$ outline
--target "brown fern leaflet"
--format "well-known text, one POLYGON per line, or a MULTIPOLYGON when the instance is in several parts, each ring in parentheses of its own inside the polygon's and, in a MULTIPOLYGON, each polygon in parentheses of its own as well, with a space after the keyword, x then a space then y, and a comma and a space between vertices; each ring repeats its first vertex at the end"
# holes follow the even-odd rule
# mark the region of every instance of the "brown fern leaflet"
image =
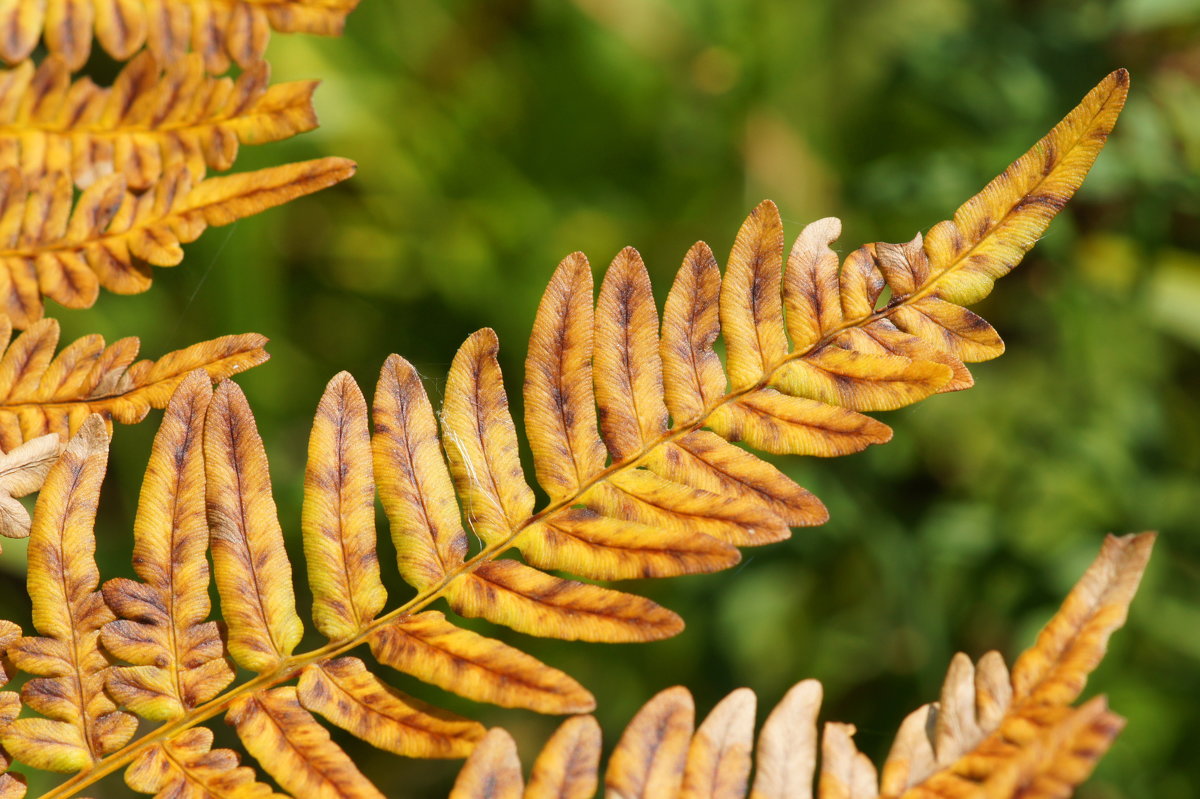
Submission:
MULTIPOLYGON (((579 253, 558 266, 538 310, 526 365, 525 424, 539 483, 551 499, 540 511, 517 455, 517 437, 490 329, 473 334, 454 357, 437 417, 413 366, 393 355, 382 369, 371 409, 349 374, 335 376, 319 404, 310 441, 302 529, 316 628, 330 640, 315 651, 296 652, 303 633, 261 439, 241 389, 197 373, 177 388, 156 441, 135 524, 136 580, 109 581, 97 595, 86 514, 70 509, 96 500, 83 489, 98 483, 105 459, 93 454, 59 460, 37 505, 31 549, 55 545, 39 539, 70 526, 78 557, 46 564, 63 584, 78 586, 64 611, 87 620, 111 666, 76 646, 68 661, 90 687, 99 673, 121 706, 91 708, 87 698, 44 710, 47 747, 33 754, 22 748, 24 724, 0 728, 0 740, 28 764, 75 774, 47 796, 70 796, 123 767, 130 787, 163 795, 221 795, 214 786, 231 784, 250 795, 268 791, 199 725, 223 714, 250 753, 281 787, 299 797, 373 797, 379 794, 331 738, 317 716, 396 753, 423 756, 462 756, 482 737, 479 725, 418 703, 391 688, 351 651, 366 643, 376 661, 467 698, 547 713, 587 713, 594 700, 574 679, 507 644, 461 628, 428 605, 444 597, 454 611, 536 635, 605 642, 656 640, 683 628, 677 615, 639 596, 550 574, 551 570, 599 580, 670 576, 723 569, 739 561, 738 547, 782 540, 793 526, 824 522, 821 502, 732 440, 773 452, 835 457, 888 440, 891 429, 863 412, 901 407, 931 394, 971 384, 964 363, 994 356, 1003 346, 990 326, 965 308, 1018 262, 1083 179, 1114 123, 1127 92, 1126 74, 1110 75, 1042 141, 922 241, 862 246, 839 266, 828 245, 837 234, 836 219, 807 227, 784 262, 783 230, 773 203, 760 204, 739 231, 723 276, 706 244, 692 247, 668 297, 660 327, 644 266, 634 250, 621 252, 593 300, 592 271, 579 253), (400 572, 417 594, 388 612, 370 507, 377 490, 389 520, 400 572), (204 514, 226 635, 215 635, 208 621, 208 582, 198 524, 204 514), (124 744, 128 711, 161 725, 124 744), (228 682, 234 664, 256 675, 238 685, 228 682), (468 529, 484 543, 471 555, 468 529), (726 365, 712 348, 724 336, 726 365)), ((103 427, 89 421, 90 440, 70 451, 95 453, 103 427)), ((52 667, 30 655, 26 670, 40 675, 52 667)))
MULTIPOLYGON (((828 722, 820 732, 816 725, 822 697, 821 683, 808 679, 794 686, 768 716, 754 747, 755 697, 750 689, 738 689, 719 703, 697 729, 692 695, 682 686, 665 690, 644 706, 630 723, 612 754, 604 778, 606 797, 629 799, 812 799, 815 775, 819 797, 841 799, 987 797, 1063 797, 1086 779, 1124 725, 1100 696, 1074 707, 1090 673, 1103 657, 1110 634, 1123 624, 1154 543, 1154 534, 1108 537, 1101 552, 1032 647, 1018 658, 1011 674, 999 652, 988 652, 976 663, 960 652, 952 661, 938 702, 925 705, 904 719, 881 773, 853 744, 854 725, 828 722)), ((477 745, 460 774, 450 799, 587 799, 597 792, 601 746, 600 728, 592 716, 576 716, 563 724, 538 755, 526 787, 513 738, 503 729, 495 728, 477 745)))

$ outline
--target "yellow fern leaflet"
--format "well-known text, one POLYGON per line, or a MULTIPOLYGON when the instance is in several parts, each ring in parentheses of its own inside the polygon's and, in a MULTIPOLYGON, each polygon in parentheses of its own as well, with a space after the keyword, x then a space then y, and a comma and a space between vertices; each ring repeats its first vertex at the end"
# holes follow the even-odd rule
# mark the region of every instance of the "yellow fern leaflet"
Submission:
POLYGON ((53 0, 12 0, 0 12, 0 57, 12 64, 28 57, 42 38, 49 52, 62 58, 72 71, 80 69, 88 60, 94 36, 104 50, 117 60, 127 60, 145 45, 161 62, 177 61, 190 49, 203 55, 207 71, 213 74, 225 73, 232 61, 247 68, 263 56, 272 29, 287 33, 299 32, 340 36, 347 16, 357 5, 358 0, 53 0))
POLYGON ((467 549, 467 539, 461 523, 459 509, 444 458, 431 405, 418 373, 408 362, 398 356, 391 356, 382 369, 374 399, 372 452, 380 499, 389 519, 400 572, 406 581, 418 588, 425 588, 438 582, 463 562, 467 549))
POLYGON ((113 667, 107 682, 108 690, 120 703, 147 718, 164 721, 176 718, 220 693, 234 678, 215 622, 209 621, 208 527, 206 522, 204 462, 201 438, 192 434, 206 414, 212 392, 209 379, 203 372, 193 372, 183 381, 170 404, 155 440, 134 526, 134 567, 143 583, 120 578, 107 581, 103 588, 105 601, 121 619, 105 626, 100 637, 107 652, 133 665, 113 667))
POLYGON ((302 523, 309 582, 314 594, 313 616, 321 633, 334 640, 352 636, 366 627, 386 604, 387 593, 381 582, 375 546, 374 488, 366 402, 353 379, 345 372, 331 382, 319 405, 310 440, 302 523))
POLYGON ((338 726, 382 749, 406 756, 432 758, 439 757, 458 758, 467 756, 485 731, 482 725, 431 706, 397 691, 372 674, 361 660, 351 657, 307 667, 300 677, 299 696, 305 707, 319 713, 338 726))
POLYGON ((9 452, 24 442, 53 432, 64 438, 75 433, 90 414, 98 414, 106 420, 129 425, 141 421, 152 408, 164 408, 182 379, 192 370, 203 369, 211 380, 217 381, 265 362, 269 357, 263 348, 267 339, 256 334, 226 336, 172 352, 155 361, 136 359, 140 342, 135 338, 123 338, 107 346, 101 336, 93 335, 76 340, 55 354, 59 339, 59 324, 53 319, 40 320, 9 343, 11 329, 6 318, 0 317, 0 419, 0 447, 9 452))
POLYGON ((274 793, 268 785, 256 781, 253 769, 239 766, 237 753, 227 749, 212 749, 213 734, 208 728, 194 728, 186 731, 165 744, 152 747, 135 761, 126 774, 126 782, 134 791, 162 796, 235 796, 239 799, 280 799, 281 795, 274 793))
POLYGON ((589 692, 567 675, 506 644, 457 627, 437 611, 425 611, 396 621, 375 631, 370 638, 371 651, 380 662, 432 684, 476 701, 555 714, 586 712, 594 708, 595 702, 589 692))
POLYGON ((253 144, 281 140, 318 126, 312 103, 315 80, 269 86, 270 67, 263 61, 250 67, 236 78, 207 76, 200 55, 193 54, 162 64, 146 51, 125 65, 111 88, 101 88, 85 77, 72 82, 70 70, 62 59, 51 56, 36 67, 26 60, 0 76, 0 167, 16 167, 27 181, 48 174, 67 172, 81 189, 112 172, 124 176, 129 190, 144 191, 164 175, 185 167, 197 181, 210 169, 227 171, 237 158, 239 144, 253 144))
POLYGON ((193 241, 209 226, 221 226, 327 187, 351 176, 356 166, 346 159, 331 157, 197 181, 185 165, 177 165, 141 194, 129 192, 123 175, 111 174, 95 181, 74 201, 71 176, 59 171, 26 181, 15 167, 0 171, 0 310, 8 314, 14 327, 25 328, 43 316, 42 296, 49 297, 72 309, 92 306, 101 286, 117 293, 140 293, 152 283, 147 265, 174 266, 183 259, 181 244, 193 241))
POLYGON ((234 382, 222 383, 209 407, 204 424, 204 445, 208 510, 213 564, 224 617, 229 631, 228 651, 240 666, 259 672, 272 670, 291 654, 303 634, 303 625, 295 609, 291 572, 271 490, 265 451, 244 396, 234 382))
MULTIPOLYGON (((19 799, 24 796, 26 788, 23 776, 7 773, 13 759, 10 754, 0 746, 0 799, 19 799)), ((19 693, 12 691, 0 691, 0 730, 8 728, 21 712, 21 699, 19 693)), ((6 621, 0 621, 0 651, 6 652, 13 643, 22 636, 19 625, 6 621)), ((11 676, 6 665, 0 660, 0 686, 6 685, 11 676)))
POLYGON ((561 725, 543 749, 534 765, 531 777, 525 793, 526 799, 588 799, 595 795, 598 781, 593 775, 599 765, 601 738, 601 729, 593 716, 576 716, 561 725))
MULTIPOLYGON (((692 696, 682 687, 667 689, 646 704, 629 724, 611 756, 605 776, 606 795, 625 798, 699 799, 705 797, 768 799, 858 799, 963 797, 1061 797, 1085 780, 1121 728, 1123 720, 1109 711, 1102 696, 1072 707, 1090 672, 1102 660, 1109 635, 1122 625, 1152 548, 1154 534, 1107 538, 1102 551, 1034 645, 1019 658, 1011 676, 998 652, 987 653, 975 666, 965 654, 954 657, 938 703, 924 706, 904 720, 879 779, 874 764, 855 749, 853 725, 830 722, 820 732, 817 723, 822 695, 820 683, 810 679, 796 685, 770 713, 754 746, 755 694, 741 688, 723 699, 696 729, 692 696)), ((591 797, 597 785, 601 743, 594 719, 579 716, 561 726, 538 757, 528 789, 524 789, 521 764, 511 737, 502 728, 491 731, 464 765, 451 799, 482 799, 493 796, 591 797)))
POLYGON ((33 623, 40 636, 20 638, 10 643, 5 653, 20 670, 37 676, 22 688, 22 702, 45 717, 19 719, 6 726, 0 736, 5 748, 16 758, 36 768, 66 772, 79 771, 124 745, 134 734, 137 724, 134 715, 120 710, 104 691, 109 662, 98 646, 100 628, 115 617, 97 590, 99 575, 94 559, 95 541, 92 530, 101 480, 107 463, 108 440, 103 419, 91 415, 51 470, 39 499, 29 545, 28 584, 33 603, 33 623))
POLYGON ((300 705, 295 687, 281 687, 235 701, 228 716, 247 749, 282 786, 295 796, 317 799, 383 799, 383 795, 365 778, 348 757, 330 738, 329 733, 300 705))
MULTIPOLYGON (((386 750, 430 754, 462 753, 481 730, 409 701, 359 656, 365 644, 378 663, 473 700, 549 713, 589 712, 594 698, 570 676, 431 608, 434 601, 531 635, 611 642, 651 640, 678 632, 682 620, 645 598, 571 578, 671 576, 723 569, 739 561, 738 547, 780 541, 795 526, 824 522, 821 503, 735 441, 773 452, 835 456, 888 440, 892 430, 865 411, 897 407, 971 383, 964 362, 999 354, 995 333, 939 287, 960 272, 993 275, 1022 253, 989 243, 989 236, 1016 243, 1047 218, 1010 190, 1066 192, 1079 182, 1081 158, 1090 162, 1125 96, 1125 76, 1115 73, 1039 145, 1038 176, 994 184, 986 201, 1011 210, 969 230, 976 252, 1002 261, 951 260, 919 243, 858 247, 840 265, 829 249, 838 225, 823 219, 803 232, 785 260, 782 222, 773 203, 760 204, 738 233, 724 276, 706 244, 691 248, 658 321, 644 266, 632 249, 619 253, 594 300, 592 270, 581 253, 566 258, 555 272, 534 321, 523 390, 537 482, 551 500, 540 510, 521 462, 494 332, 484 329, 469 337, 454 359, 437 416, 412 365, 393 355, 381 371, 369 421, 365 400, 349 375, 335 376, 320 403, 310 439, 302 526, 317 627, 330 640, 310 651, 298 650, 303 632, 265 455, 248 402, 231 382, 218 387, 203 415, 185 410, 203 401, 200 382, 177 394, 163 446, 177 453, 190 452, 181 442, 203 439, 206 504, 214 574, 228 634, 205 644, 208 660, 162 657, 161 636, 106 670, 110 692, 142 717, 171 719, 70 778, 49 796, 68 797, 124 767, 130 785, 204 785, 215 781, 201 724, 223 715, 237 727, 246 749, 286 790, 301 795, 377 795, 317 720, 316 714, 386 750), (386 609, 371 509, 374 484, 384 502, 401 573, 417 593, 394 609, 386 609), (189 669, 221 671, 225 655, 256 675, 203 701, 184 689, 189 669), (723 335, 729 375, 716 352, 723 335)), ((1096 658, 1136 576, 1108 586, 1106 575, 1136 573, 1145 538, 1107 548, 1106 561, 1041 647, 1045 660, 1020 660, 1011 683, 987 660, 970 680, 951 674, 954 698, 979 685, 973 728, 963 714, 943 715, 954 747, 1001 759, 1004 740, 1019 742, 1013 761, 996 760, 996 780, 1034 772, 1061 750, 1078 773, 1113 725, 1102 707, 1066 705, 1096 658)), ((749 698, 740 693, 696 736, 677 692, 635 736, 639 755, 619 755, 607 781, 616 793, 731 791, 745 782, 749 698)), ((874 795, 874 769, 854 750, 849 728, 834 726, 823 737, 826 796, 874 795)), ((146 613, 113 598, 122 620, 105 627, 105 638, 162 628, 183 642, 191 625, 205 626, 196 598, 180 593, 187 619, 146 613)), ((194 463, 181 454, 173 473, 156 457, 148 486, 177 485, 180 502, 195 503, 194 463)), ((950 763, 909 767, 902 790, 957 777, 950 763)), ((187 512, 146 527, 144 534, 188 542, 187 512)), ((580 727, 560 747, 588 762, 591 737, 580 727)), ((258 790, 234 758, 214 754, 232 780, 258 790)), ((545 760, 543 786, 571 784, 561 764, 545 760)), ((506 747, 484 738, 480 757, 511 764, 506 747)), ((476 775, 462 784, 514 791, 511 784, 476 775)), ((117 583, 123 593, 162 597, 135 583, 117 583)), ((895 762, 924 763, 918 744, 895 762)), ((805 769, 770 765, 760 773, 798 774, 805 769)), ((205 592, 198 568, 186 591, 205 592)), ((154 584, 154 563, 138 575, 154 584)))

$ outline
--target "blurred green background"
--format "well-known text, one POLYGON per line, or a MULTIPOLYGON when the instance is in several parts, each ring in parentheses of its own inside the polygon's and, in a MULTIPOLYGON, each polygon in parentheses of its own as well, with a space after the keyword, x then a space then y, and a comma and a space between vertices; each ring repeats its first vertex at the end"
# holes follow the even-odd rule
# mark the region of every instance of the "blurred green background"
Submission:
MULTIPOLYGON (((363 0, 342 39, 275 36, 269 53, 276 80, 320 77, 321 130, 282 144, 243 149, 239 169, 335 153, 357 160, 360 174, 347 184, 203 236, 179 268, 157 270, 153 290, 138 297, 103 296, 92 311, 58 313, 65 335, 141 336, 146 357, 227 333, 257 331, 269 336, 272 361, 242 377, 270 452, 279 511, 298 567, 301 490, 308 426, 325 381, 346 368, 370 394, 385 355, 397 351, 418 365, 436 402, 456 346, 479 326, 495 327, 516 413, 525 345, 541 290, 561 256, 583 249, 599 271, 627 243, 644 254, 661 301, 688 245, 701 237, 724 255, 742 218, 763 197, 778 202, 791 237, 813 218, 837 214, 845 224, 842 252, 868 240, 903 241, 949 214, 1045 132, 1112 68, 1130 68, 1133 92, 1115 134, 1083 190, 1031 255, 978 309, 1007 338, 1008 354, 975 370, 976 388, 882 416, 897 431, 893 443, 836 461, 784 458, 778 464, 828 503, 833 519, 782 544, 750 552, 731 573, 632 586, 683 614, 689 629, 670 642, 622 647, 540 641, 492 630, 577 677, 596 694, 608 747, 637 707, 669 684, 691 687, 702 714, 735 686, 757 690, 763 715, 795 680, 816 676, 826 685, 825 719, 855 722, 860 746, 879 761, 903 715, 935 695, 951 654, 999 649, 1010 658, 1026 646, 1097 551, 1104 533, 1158 529, 1163 534, 1130 620, 1088 690, 1105 693, 1130 723, 1081 797, 1192 797, 1200 777, 1194 740, 1200 717, 1200 7, 1192 0, 1103 2, 676 0, 363 0)), ((156 418, 118 432, 97 535, 105 575, 129 574, 130 524, 156 418)), ((399 761, 335 733, 389 797, 445 796, 458 764, 399 761)), ((529 763, 555 720, 469 705, 395 675, 395 685, 513 730, 529 763)), ((8 609, 25 605, 20 547, 6 543, 0 599, 8 609)), ((380 549, 393 601, 404 596, 385 535, 380 549)), ((94 796, 125 796, 122 784, 110 780, 94 796)))

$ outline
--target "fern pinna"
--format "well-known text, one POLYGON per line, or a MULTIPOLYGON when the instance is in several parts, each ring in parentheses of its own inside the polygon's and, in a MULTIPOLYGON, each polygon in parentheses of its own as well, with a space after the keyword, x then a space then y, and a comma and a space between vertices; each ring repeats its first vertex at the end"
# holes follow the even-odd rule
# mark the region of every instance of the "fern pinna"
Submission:
MULTIPOLYGON (((881 772, 854 746, 854 726, 828 721, 819 735, 817 725, 823 689, 817 680, 805 680, 792 688, 766 718, 752 759, 756 697, 750 689, 738 689, 720 702, 696 730, 694 701, 684 687, 664 690, 640 710, 625 731, 610 758, 604 781, 608 798, 744 799, 748 788, 751 799, 811 799, 820 748, 817 796, 849 799, 961 797, 1062 797, 1085 779, 1123 726, 1123 719, 1109 711, 1103 696, 1072 707, 1105 650, 1109 635, 1123 624, 1154 544, 1154 534, 1107 538, 1100 554, 1031 648, 1017 659, 1011 675, 1000 653, 988 652, 976 664, 962 652, 953 658, 937 702, 922 706, 903 721, 881 772)), ((592 716, 576 716, 560 726, 538 756, 526 787, 513 738, 501 728, 492 729, 474 750, 460 774, 450 799, 586 799, 596 793, 601 749, 600 727, 592 716)))
POLYGON ((459 627, 429 605, 444 598, 453 610, 536 635, 595 641, 646 641, 673 635, 683 627, 677 615, 641 597, 551 575, 549 569, 600 580, 679 575, 727 568, 739 560, 737 547, 779 541, 792 526, 822 523, 827 513, 817 499, 731 440, 770 452, 835 456, 888 440, 890 429, 862 412, 898 407, 972 382, 964 364, 998 355, 1003 345, 989 324, 965 309, 1019 261, 1079 185, 1116 120, 1128 87, 1124 71, 1112 74, 1026 155, 922 239, 855 249, 840 267, 829 246, 837 233, 836 219, 806 227, 783 265, 783 229, 775 206, 762 203, 740 229, 723 278, 707 245, 692 247, 668 297, 660 330, 644 266, 633 249, 618 255, 593 301, 591 272, 582 254, 566 258, 555 273, 538 310, 525 371, 526 427, 539 483, 551 500, 540 511, 521 468, 492 330, 471 335, 453 360, 439 420, 412 365, 393 355, 382 369, 372 412, 349 374, 335 376, 320 403, 310 441, 302 530, 316 627, 330 642, 314 651, 295 653, 303 631, 261 441, 242 391, 198 372, 176 390, 155 443, 135 523, 134 566, 140 580, 110 580, 99 590, 90 528, 107 445, 102 423, 89 420, 52 469, 34 515, 29 576, 37 637, 8 636, 7 655, 30 679, 21 698, 42 715, 5 722, 0 740, 15 759, 34 767, 76 774, 46 795, 68 797, 123 767, 131 788, 164 796, 257 796, 271 793, 229 750, 214 750, 205 722, 223 714, 246 749, 284 790, 301 797, 380 796, 313 714, 389 751, 414 756, 464 756, 484 734, 480 724, 426 707, 396 691, 349 651, 366 643, 378 662, 470 699, 549 713, 587 712, 594 700, 573 678, 506 644, 459 627), (388 612, 375 545, 373 498, 377 490, 389 519, 401 574, 417 594, 388 612), (206 549, 210 549, 226 634, 210 621, 206 549), (135 715, 160 725, 135 738, 135 715), (234 664, 256 675, 236 686, 234 664), (727 370, 712 346, 724 336, 727 370), (484 544, 469 555, 468 527, 484 544), (499 557, 516 548, 523 560, 499 557))
POLYGON ((167 354, 157 361, 136 360, 140 341, 130 336, 107 346, 100 335, 84 336, 55 353, 59 338, 59 324, 53 319, 41 319, 14 339, 7 319, 0 315, 0 466, 0 535, 11 538, 27 537, 31 523, 26 509, 13 499, 38 490, 51 464, 61 451, 63 440, 75 433, 89 416, 96 413, 109 424, 114 420, 128 425, 141 421, 152 408, 164 408, 179 383, 194 369, 203 369, 211 379, 220 380, 267 361, 264 337, 253 334, 226 336, 167 354))

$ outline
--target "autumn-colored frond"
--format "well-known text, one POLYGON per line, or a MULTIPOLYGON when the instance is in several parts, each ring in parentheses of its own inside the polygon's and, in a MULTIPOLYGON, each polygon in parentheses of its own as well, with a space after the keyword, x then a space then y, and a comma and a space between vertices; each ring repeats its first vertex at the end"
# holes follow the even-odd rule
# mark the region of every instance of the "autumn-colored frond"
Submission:
POLYGON ((25 442, 53 432, 64 439, 75 433, 90 414, 98 414, 108 421, 131 424, 141 421, 151 408, 163 408, 187 373, 202 368, 213 382, 221 380, 267 361, 264 337, 254 334, 225 336, 164 355, 156 361, 136 359, 139 347, 138 338, 123 338, 107 346, 99 334, 80 338, 56 353, 60 332, 56 319, 42 319, 10 341, 11 331, 5 318, 0 317, 0 449, 10 452, 25 442))
MULTIPOLYGON (((892 409, 971 383, 964 363, 998 355, 1000 340, 987 323, 940 293, 940 282, 983 265, 969 255, 950 263, 918 242, 861 247, 840 266, 828 245, 838 235, 836 219, 807 227, 785 261, 780 213, 769 201, 756 208, 737 235, 724 276, 706 244, 689 251, 659 319, 645 266, 632 248, 619 253, 594 300, 592 270, 581 253, 570 256, 556 270, 538 309, 525 367, 524 426, 533 454, 533 477, 524 472, 493 330, 475 332, 455 355, 437 415, 414 366, 392 355, 381 372, 371 410, 349 374, 335 376, 320 401, 310 438, 301 526, 316 629, 328 642, 310 651, 297 650, 304 635, 265 453, 250 407, 237 385, 225 381, 210 398, 205 379, 194 377, 177 390, 156 444, 135 527, 136 580, 111 581, 103 594, 119 621, 102 621, 105 650, 122 662, 105 669, 109 695, 146 719, 167 722, 117 751, 98 739, 83 756, 55 760, 61 767, 91 766, 49 794, 63 798, 126 766, 130 786, 202 785, 219 770, 256 792, 254 778, 233 758, 214 753, 196 726, 221 715, 235 726, 245 748, 284 789, 300 797, 378 795, 324 728, 318 716, 381 748, 412 755, 457 757, 482 738, 481 727, 400 694, 360 657, 366 647, 380 664, 473 700, 557 714, 590 712, 595 699, 570 676, 429 606, 443 599, 458 616, 478 617, 532 635, 602 642, 649 641, 676 634, 683 620, 654 601, 587 581, 715 572, 739 562, 738 548, 783 540, 793 526, 821 524, 828 516, 820 501, 736 441, 767 452, 828 456, 847 454, 890 439, 891 429, 865 412, 892 409), (391 527, 399 574, 417 590, 414 597, 387 611, 372 508, 377 489, 391 527), (202 495, 224 633, 216 634, 207 619, 207 576, 196 534, 202 495), (255 676, 228 688, 229 659, 255 676), (168 570, 167 553, 179 548, 182 572, 168 570), (533 478, 550 500, 537 509, 533 478), (726 364, 713 347, 723 335, 726 364)), ((1024 250, 990 243, 993 236, 1010 243, 1046 220, 1011 192, 1067 197, 1125 95, 1124 73, 1115 73, 1034 150, 1056 154, 1027 181, 1028 157, 988 199, 1010 208, 971 245, 990 256, 987 274, 1013 266, 1024 250)), ((701 796, 718 780, 737 782, 749 759, 722 748, 747 730, 744 693, 705 729, 706 742, 693 745, 690 729, 669 750, 722 759, 720 769, 656 770, 612 790, 637 794, 639 785, 675 785, 701 796)), ((1018 666, 1020 694, 1064 696, 1108 632, 1080 621, 1082 633, 1056 632, 1052 662, 1018 666)), ((255 201, 217 202, 250 186, 246 175, 207 180, 186 194, 179 224, 228 221, 255 201)), ((538 780, 545 794, 575 771, 547 760, 538 780)), ((584 760, 592 735, 579 726, 559 743, 584 760)), ((863 767, 837 743, 833 761, 858 785, 863 767)), ((1102 714, 1071 730, 1070 747, 1105 724, 1102 714)), ((85 191, 80 203, 98 207, 103 178, 85 191)), ((483 738, 480 750, 503 762, 506 749, 483 738)), ((684 727, 672 708, 657 729, 684 727)), ((1076 615, 1089 613, 1085 590, 1076 615)))
MULTIPOLYGON (((12 764, 12 757, 0 744, 0 799, 19 799, 24 796, 26 788, 24 779, 21 775, 8 773, 8 769, 12 764)), ((0 688, 9 683, 14 671, 7 657, 8 648, 23 635, 19 626, 3 619, 0 623, 0 688)), ((0 730, 7 728, 20 714, 22 705, 20 694, 14 691, 0 691, 0 730)))
POLYGON ((134 566, 141 582, 120 578, 108 581, 103 589, 106 602, 121 619, 105 626, 101 639, 108 653, 133 665, 114 667, 108 679, 108 691, 126 707, 148 718, 160 721, 171 720, 220 693, 234 678, 215 622, 209 621, 208 527, 206 521, 204 460, 201 437, 193 434, 207 410, 212 391, 209 379, 203 372, 193 372, 183 381, 171 401, 154 442, 134 526, 134 566))
POLYGON ((74 434, 91 414, 97 414, 110 424, 114 420, 128 425, 142 420, 151 408, 163 408, 187 372, 201 368, 209 381, 217 381, 264 362, 269 357, 263 348, 266 339, 254 334, 228 336, 171 353, 156 361, 135 361, 139 345, 137 338, 126 338, 107 346, 98 334, 80 338, 55 354, 59 339, 59 325, 54 319, 42 319, 9 343, 12 332, 5 318, 0 314, 0 449, 0 536, 19 539, 29 534, 30 522, 26 509, 14 499, 39 490, 65 439, 74 434))
POLYGON ((40 636, 22 637, 9 644, 5 654, 20 671, 37 676, 22 687, 22 703, 42 715, 14 720, 0 734, 5 749, 22 762, 36 768, 70 773, 83 769, 127 743, 138 726, 133 714, 120 710, 104 690, 110 662, 99 646, 100 628, 114 618, 98 590, 99 573, 94 560, 95 540, 92 528, 108 453, 108 438, 102 418, 90 416, 51 469, 37 503, 29 546, 28 585, 33 604, 33 624, 40 636))
POLYGON ((43 0, 14 0, 0 8, 0 58, 11 64, 27 58, 41 40, 50 53, 63 59, 72 71, 81 68, 88 59, 94 36, 102 48, 116 60, 127 60, 145 45, 162 62, 179 60, 190 49, 202 55, 207 71, 216 75, 225 72, 232 62, 247 68, 263 56, 272 30, 340 36, 347 16, 356 6, 359 0, 77 0, 47 3, 43 0))
MULTIPOLYGON (((904 721, 878 779, 875 766, 854 747, 854 725, 829 722, 820 732, 817 722, 822 696, 821 684, 811 679, 795 685, 769 715, 754 746, 755 695, 747 689, 738 689, 720 702, 696 729, 692 696, 682 686, 665 690, 645 705, 631 722, 612 753, 604 778, 607 796, 619 799, 698 799, 705 797, 768 799, 930 799, 971 796, 1005 799, 1066 796, 1088 777, 1124 724, 1099 697, 1072 707, 1087 676, 1102 659, 1109 635, 1122 625, 1153 545, 1154 534, 1108 538, 1099 556, 1031 649, 1018 659, 1011 678, 1000 654, 991 651, 975 664, 962 653, 953 659, 939 702, 923 706, 904 721)), ((488 797, 592 797, 599 778, 600 734, 592 717, 575 717, 561 726, 538 757, 527 789, 513 739, 501 728, 490 731, 464 765, 450 799, 484 799, 488 797)))
POLYGON ((86 76, 72 82, 70 69, 60 57, 51 56, 37 66, 26 60, 0 76, 0 167, 16 167, 27 182, 46 174, 68 173, 81 189, 112 173, 123 175, 130 190, 144 191, 165 175, 186 167, 195 181, 203 178, 207 169, 223 171, 234 165, 239 145, 276 141, 317 127, 312 101, 315 80, 269 85, 270 68, 265 62, 254 63, 235 79, 208 76, 198 53, 163 63, 144 51, 123 68, 110 89, 97 86, 86 76))
POLYGON ((334 184, 352 175, 356 166, 346 159, 331 157, 196 181, 185 164, 178 164, 142 193, 128 192, 123 174, 111 174, 94 180, 75 201, 70 174, 60 171, 26 180, 14 166, 0 172, 0 309, 21 329, 43 317, 43 295, 73 309, 92 306, 101 286, 120 294, 145 292, 151 282, 149 266, 174 266, 183 259, 181 244, 193 241, 209 226, 221 226, 334 184))

